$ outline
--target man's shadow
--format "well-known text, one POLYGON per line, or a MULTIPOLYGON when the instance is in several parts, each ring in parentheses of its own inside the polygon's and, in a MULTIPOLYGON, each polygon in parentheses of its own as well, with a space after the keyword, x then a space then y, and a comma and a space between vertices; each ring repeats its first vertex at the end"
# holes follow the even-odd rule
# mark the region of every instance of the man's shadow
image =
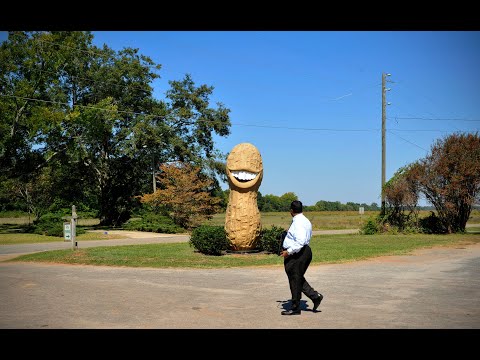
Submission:
MULTIPOLYGON (((320 312, 322 311, 318 309, 314 311, 310 306, 306 300, 300 300, 300 310, 305 311, 310 311, 315 313, 320 312)), ((282 308, 282 310, 290 310, 292 306, 292 304, 291 300, 277 300, 277 302, 282 308)))

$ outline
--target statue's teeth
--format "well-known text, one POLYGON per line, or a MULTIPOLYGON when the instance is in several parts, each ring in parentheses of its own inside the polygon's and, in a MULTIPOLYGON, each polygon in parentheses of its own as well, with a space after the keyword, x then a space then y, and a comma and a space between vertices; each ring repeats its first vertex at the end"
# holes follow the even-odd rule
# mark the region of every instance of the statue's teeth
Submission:
POLYGON ((258 174, 245 171, 232 171, 232 175, 236 178, 242 180, 247 180, 245 181, 253 180, 256 176, 258 174))

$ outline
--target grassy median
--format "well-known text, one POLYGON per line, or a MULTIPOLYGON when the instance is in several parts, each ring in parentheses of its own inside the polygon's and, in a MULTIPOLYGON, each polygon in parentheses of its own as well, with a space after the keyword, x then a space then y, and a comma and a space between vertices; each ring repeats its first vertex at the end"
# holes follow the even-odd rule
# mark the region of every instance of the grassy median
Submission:
MULTIPOLYGON (((7 261, 17 261, 88 265, 165 268, 225 268, 251 266, 282 266, 283 258, 273 254, 260 253, 240 254, 227 254, 218 256, 204 255, 195 251, 188 243, 169 243, 167 244, 129 245, 121 246, 103 246, 99 247, 49 251, 23 255, 7 261)), ((366 259, 378 256, 407 254, 417 249, 441 246, 459 247, 480 242, 480 233, 468 233, 464 234, 438 235, 417 234, 403 235, 320 235, 312 237, 311 244, 313 255, 312 264, 341 263, 366 259)))

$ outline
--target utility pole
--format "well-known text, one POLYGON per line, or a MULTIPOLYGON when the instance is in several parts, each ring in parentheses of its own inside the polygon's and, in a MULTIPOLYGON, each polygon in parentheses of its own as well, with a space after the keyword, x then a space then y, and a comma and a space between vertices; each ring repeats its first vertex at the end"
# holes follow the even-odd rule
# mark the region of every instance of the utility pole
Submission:
POLYGON ((385 208, 386 204, 385 199, 384 186, 386 182, 386 104, 387 106, 386 97, 386 91, 391 90, 386 88, 385 83, 386 85, 386 77, 392 75, 388 73, 382 73, 382 164, 381 187, 381 215, 385 215, 385 208))

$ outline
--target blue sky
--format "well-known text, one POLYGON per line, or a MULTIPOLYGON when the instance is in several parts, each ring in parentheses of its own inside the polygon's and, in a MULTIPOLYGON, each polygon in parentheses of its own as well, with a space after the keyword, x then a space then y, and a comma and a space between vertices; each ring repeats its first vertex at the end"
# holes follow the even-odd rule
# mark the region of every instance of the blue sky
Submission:
POLYGON ((435 141, 456 131, 473 132, 480 130, 480 32, 476 31, 94 31, 94 44, 101 46, 105 44, 116 50, 132 46, 162 65, 160 76, 154 83, 155 97, 163 99, 170 80, 181 80, 188 72, 197 85, 206 84, 214 87, 212 103, 220 102, 230 109, 231 135, 226 138, 215 138, 217 148, 226 153, 239 143, 250 142, 259 149, 264 165, 264 177, 259 190, 263 195, 270 194, 280 196, 287 192, 294 192, 305 205, 314 205, 318 200, 381 204, 381 165, 382 73, 390 73, 387 96, 386 147, 386 181, 400 168, 426 156, 435 141))

